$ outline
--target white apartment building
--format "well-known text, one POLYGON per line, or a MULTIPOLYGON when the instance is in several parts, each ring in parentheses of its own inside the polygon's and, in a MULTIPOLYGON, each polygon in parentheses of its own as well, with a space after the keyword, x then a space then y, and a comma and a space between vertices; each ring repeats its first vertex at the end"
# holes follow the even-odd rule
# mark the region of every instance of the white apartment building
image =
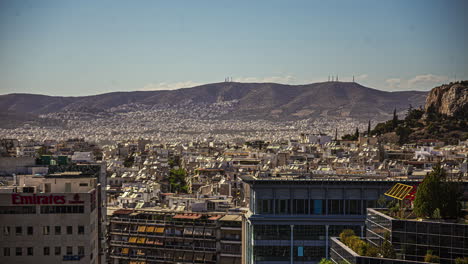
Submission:
POLYGON ((65 173, 42 176, 34 175, 20 175, 15 177, 14 182, 0 188, 0 263, 100 263, 99 256, 100 245, 99 241, 98 214, 99 201, 96 178, 83 175, 78 172, 73 173, 65 173))

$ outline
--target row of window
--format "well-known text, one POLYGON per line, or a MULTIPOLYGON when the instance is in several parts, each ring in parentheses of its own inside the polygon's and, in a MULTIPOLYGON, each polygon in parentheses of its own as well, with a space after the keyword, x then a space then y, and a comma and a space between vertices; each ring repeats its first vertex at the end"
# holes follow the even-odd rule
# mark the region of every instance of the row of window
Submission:
MULTIPOLYGON (((291 225, 254 225, 253 230, 254 240, 291 240, 291 225)), ((325 240, 327 232, 325 225, 293 225, 293 240, 325 240)), ((330 225, 328 228, 328 237, 338 236, 343 230, 348 229, 352 229, 357 235, 361 235, 361 226, 357 225, 330 225)))
POLYGON ((257 199, 255 211, 258 214, 285 214, 302 215, 306 214, 317 215, 323 215, 327 214, 332 215, 361 215, 366 214, 365 208, 375 207, 376 203, 375 201, 361 200, 323 200, 319 199, 315 200, 303 199, 257 199))
MULTIPOLYGON (((289 261, 291 257, 290 246, 254 246, 254 261, 289 261)), ((321 246, 293 246, 293 256, 294 260, 299 261, 310 261, 319 260, 325 256, 325 247, 321 246)))
POLYGON ((71 205, 69 206, 41 206, 40 209, 40 213, 43 214, 80 214, 84 213, 84 206, 75 205, 71 205))
POLYGON ((36 214, 36 206, 0 206, 0 214, 36 214))
MULTIPOLYGON (((65 206, 40 206, 40 213, 43 214, 80 214, 84 213, 84 205, 67 205, 65 206)), ((0 214, 36 214, 36 206, 0 206, 0 214)))
MULTIPOLYGON (((30 247, 24 248, 20 247, 16 247, 15 249, 14 247, 14 256, 34 256, 34 247, 30 247)), ((43 247, 42 255, 44 256, 48 256, 52 255, 51 248, 52 247, 43 247)), ((57 256, 62 254, 62 247, 58 246, 57 246, 53 248, 53 254, 57 256)), ((3 248, 3 256, 13 256, 12 249, 10 248, 3 248)), ((77 255, 82 256, 86 255, 85 254, 85 250, 84 246, 78 246, 77 249, 77 255)), ((73 248, 72 246, 68 246, 66 247, 65 248, 65 254, 68 255, 73 255, 73 248)))
MULTIPOLYGON (((3 229, 3 234, 4 236, 8 236, 13 233, 10 226, 4 226, 3 229)), ((49 226, 42 226, 42 235, 50 235, 51 233, 51 227, 49 226)), ((20 236, 18 235, 23 235, 24 231, 22 230, 24 230, 22 226, 16 226, 14 227, 15 231, 15 235, 20 236)), ((73 235, 73 226, 66 226, 66 228, 62 234, 73 235)), ((32 226, 28 226, 24 229, 26 230, 26 235, 34 235, 34 227, 32 226)), ((85 227, 81 225, 80 224, 77 228, 77 234, 80 235, 84 235, 85 231, 85 227)), ((62 233, 62 226, 55 226, 54 230, 54 234, 57 235, 61 235, 62 233)))

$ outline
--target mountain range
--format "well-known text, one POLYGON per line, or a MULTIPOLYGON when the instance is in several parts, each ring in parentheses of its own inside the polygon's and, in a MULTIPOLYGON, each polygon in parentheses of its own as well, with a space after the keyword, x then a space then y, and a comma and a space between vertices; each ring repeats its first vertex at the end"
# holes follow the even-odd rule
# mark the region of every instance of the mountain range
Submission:
POLYGON ((229 111, 218 118, 229 119, 275 119, 280 120, 323 117, 330 118, 349 117, 367 119, 387 119, 393 112, 395 108, 402 112, 411 105, 415 107, 424 106, 428 92, 416 91, 406 91, 390 92, 369 88, 353 82, 326 82, 301 85, 288 85, 273 83, 251 83, 221 82, 174 90, 115 92, 88 96, 71 97, 51 96, 32 94, 14 94, 0 95, 0 117, 8 122, 13 118, 20 119, 30 119, 39 115, 66 111, 79 112, 112 112, 116 107, 138 105, 150 107, 166 107, 171 108, 213 105, 229 105, 229 111))

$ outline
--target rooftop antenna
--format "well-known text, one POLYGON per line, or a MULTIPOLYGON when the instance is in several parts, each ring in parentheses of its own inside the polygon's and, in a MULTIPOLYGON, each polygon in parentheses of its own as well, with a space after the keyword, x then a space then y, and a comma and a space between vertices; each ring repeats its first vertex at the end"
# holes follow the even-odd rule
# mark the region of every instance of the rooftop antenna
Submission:
POLYGON ((354 75, 353 74, 353 84, 355 81, 354 75))
POLYGON ((328 82, 330 82, 330 74, 328 77, 328 82))
POLYGON ((338 74, 336 77, 336 81, 338 81, 338 74))

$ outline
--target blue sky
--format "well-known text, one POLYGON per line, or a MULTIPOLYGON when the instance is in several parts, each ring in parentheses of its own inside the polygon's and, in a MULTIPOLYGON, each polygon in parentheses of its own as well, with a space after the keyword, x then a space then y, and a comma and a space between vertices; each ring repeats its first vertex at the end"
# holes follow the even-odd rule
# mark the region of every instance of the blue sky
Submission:
POLYGON ((390 1, 219 1, 36 1, 0 1, 0 94, 13 93, 33 93, 53 95, 86 95, 117 91, 172 89, 222 81, 230 75, 234 81, 253 82, 274 82, 298 84, 326 81, 329 75, 338 75, 340 80, 349 81, 353 75, 364 85, 383 90, 427 90, 439 84, 456 79, 468 79, 468 15, 468 1, 434 1, 428 0, 390 1))

